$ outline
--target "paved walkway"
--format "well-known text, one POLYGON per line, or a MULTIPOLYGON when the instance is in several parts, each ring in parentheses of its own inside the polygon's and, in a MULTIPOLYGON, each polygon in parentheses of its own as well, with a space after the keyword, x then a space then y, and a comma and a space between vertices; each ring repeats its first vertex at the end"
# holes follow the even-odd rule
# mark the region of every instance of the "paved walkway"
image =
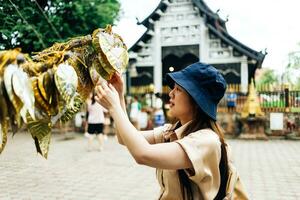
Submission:
MULTIPOLYGON (((88 152, 85 150, 86 144, 85 138, 79 134, 74 134, 75 138, 66 141, 62 135, 53 135, 48 160, 46 160, 35 153, 34 143, 29 134, 21 133, 12 138, 10 137, 5 150, 0 157, 0 200, 19 199, 29 200, 53 199, 88 200, 92 199, 103 200, 152 200, 156 198, 159 190, 155 177, 155 170, 144 166, 138 166, 130 156, 126 149, 116 143, 114 137, 110 137, 106 142, 104 151, 100 152, 96 151, 88 152)), ((230 140, 237 167, 248 191, 252 199, 263 200, 269 199, 274 200, 293 200, 300 199, 300 142, 279 140, 265 141, 254 141, 230 140)))

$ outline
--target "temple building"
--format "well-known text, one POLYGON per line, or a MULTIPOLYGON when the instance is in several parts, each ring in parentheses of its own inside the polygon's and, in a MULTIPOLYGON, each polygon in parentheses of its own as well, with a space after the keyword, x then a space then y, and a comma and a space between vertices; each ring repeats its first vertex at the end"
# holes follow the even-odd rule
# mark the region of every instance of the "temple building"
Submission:
POLYGON ((211 64, 219 70, 225 78, 228 84, 235 84, 240 85, 240 91, 246 93, 248 89, 248 85, 254 76, 256 69, 261 67, 265 56, 263 52, 258 52, 246 46, 233 37, 227 32, 226 21, 222 19, 208 7, 204 1, 200 0, 162 0, 151 14, 141 22, 137 23, 148 28, 145 32, 129 50, 130 59, 127 77, 127 87, 134 88, 150 85, 154 92, 164 92, 164 78, 166 73, 173 71, 177 71, 190 64, 198 61, 211 64))

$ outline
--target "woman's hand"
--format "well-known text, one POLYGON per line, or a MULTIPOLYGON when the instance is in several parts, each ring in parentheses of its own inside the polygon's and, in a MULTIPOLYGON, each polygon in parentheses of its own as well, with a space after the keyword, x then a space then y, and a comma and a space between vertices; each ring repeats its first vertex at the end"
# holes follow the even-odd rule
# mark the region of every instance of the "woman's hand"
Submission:
POLYGON ((104 107, 111 112, 115 107, 120 106, 119 95, 117 90, 110 84, 103 83, 98 85, 95 87, 96 97, 95 95, 95 100, 104 107))
POLYGON ((123 88, 124 82, 122 76, 120 73, 116 72, 108 82, 109 83, 115 88, 119 95, 120 99, 124 96, 124 86, 123 88))

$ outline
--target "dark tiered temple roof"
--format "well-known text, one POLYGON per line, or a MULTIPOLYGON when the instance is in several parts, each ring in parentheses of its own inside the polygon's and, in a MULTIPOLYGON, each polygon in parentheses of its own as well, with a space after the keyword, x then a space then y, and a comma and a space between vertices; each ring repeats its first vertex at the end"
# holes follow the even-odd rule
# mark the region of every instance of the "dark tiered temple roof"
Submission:
MULTIPOLYGON (((249 58, 257 61, 255 65, 256 67, 260 68, 263 62, 265 55, 264 53, 256 51, 248 47, 232 37, 227 31, 226 26, 226 21, 220 18, 218 14, 213 12, 206 4, 203 0, 192 0, 193 3, 199 10, 200 15, 205 19, 206 26, 208 27, 210 34, 211 34, 220 39, 221 39, 222 43, 232 46, 235 51, 247 56, 249 58)), ((162 0, 151 14, 141 22, 138 22, 139 25, 144 25, 147 29, 146 31, 139 39, 129 50, 135 52, 141 48, 139 42, 141 41, 145 43, 150 39, 151 39, 153 34, 150 32, 153 32, 153 25, 151 21, 159 20, 161 13, 165 12, 169 4, 168 0, 162 0)))

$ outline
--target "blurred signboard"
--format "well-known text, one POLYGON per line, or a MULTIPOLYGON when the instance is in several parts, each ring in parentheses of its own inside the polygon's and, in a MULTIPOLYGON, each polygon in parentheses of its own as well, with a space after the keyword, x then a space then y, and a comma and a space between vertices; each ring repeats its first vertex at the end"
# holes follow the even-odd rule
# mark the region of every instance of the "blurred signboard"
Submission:
POLYGON ((283 122, 284 120, 284 118, 283 113, 270 113, 270 129, 273 130, 283 130, 284 126, 283 122))

